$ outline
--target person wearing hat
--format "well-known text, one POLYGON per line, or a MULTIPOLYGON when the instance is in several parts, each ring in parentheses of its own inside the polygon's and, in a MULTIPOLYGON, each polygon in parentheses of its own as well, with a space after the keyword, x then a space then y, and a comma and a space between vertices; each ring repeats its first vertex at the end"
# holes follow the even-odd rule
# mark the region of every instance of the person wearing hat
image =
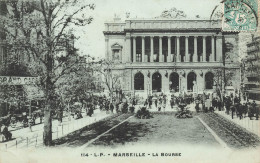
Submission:
POLYGON ((251 121, 254 114, 252 105, 249 101, 248 104, 248 116, 250 119, 251 121))
POLYGON ((255 117, 256 115, 256 120, 258 120, 259 116, 259 108, 258 108, 256 103, 255 100, 254 100, 252 104, 253 109, 255 114, 256 114, 255 117))
POLYGON ((8 127, 5 123, 1 129, 2 132, 1 132, 4 136, 7 141, 12 139, 12 134, 9 130, 8 132, 8 127))

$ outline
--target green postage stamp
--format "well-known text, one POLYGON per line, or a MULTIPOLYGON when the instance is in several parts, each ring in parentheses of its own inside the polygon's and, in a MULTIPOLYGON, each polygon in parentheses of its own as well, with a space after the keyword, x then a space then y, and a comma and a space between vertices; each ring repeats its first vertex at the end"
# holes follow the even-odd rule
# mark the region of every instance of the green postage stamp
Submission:
POLYGON ((224 2, 224 13, 222 21, 222 27, 223 31, 254 31, 257 29, 258 21, 257 15, 258 9, 258 7, 257 0, 227 0, 225 1, 224 2))

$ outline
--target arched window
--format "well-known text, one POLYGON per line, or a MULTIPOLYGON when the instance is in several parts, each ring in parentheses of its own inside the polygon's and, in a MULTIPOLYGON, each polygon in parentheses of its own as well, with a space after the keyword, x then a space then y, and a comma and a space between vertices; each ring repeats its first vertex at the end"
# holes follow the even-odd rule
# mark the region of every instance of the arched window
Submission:
POLYGON ((190 72, 187 77, 187 89, 188 91, 192 91, 193 93, 194 89, 197 89, 193 87, 196 86, 196 74, 194 72, 190 72))
POLYGON ((162 84, 162 78, 160 73, 159 72, 155 72, 152 76, 152 90, 156 92, 161 92, 162 84))
POLYGON ((205 74, 205 89, 213 89, 213 85, 214 83, 213 79, 214 77, 213 73, 209 72, 205 74))
POLYGON ((134 80, 134 89, 137 90, 144 90, 144 75, 140 72, 136 74, 135 73, 134 80))
POLYGON ((179 75, 175 72, 171 73, 171 74, 169 78, 170 86, 169 84, 170 91, 177 92, 179 91, 179 75))

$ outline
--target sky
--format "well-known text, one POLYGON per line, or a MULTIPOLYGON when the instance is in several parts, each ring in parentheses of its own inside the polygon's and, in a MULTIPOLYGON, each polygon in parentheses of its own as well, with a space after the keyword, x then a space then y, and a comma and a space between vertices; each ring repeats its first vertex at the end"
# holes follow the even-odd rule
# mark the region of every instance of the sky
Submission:
POLYGON ((125 18, 126 12, 130 12, 130 18, 153 18, 159 16, 164 9, 170 9, 174 7, 185 12, 188 18, 195 18, 196 15, 198 15, 202 18, 209 18, 213 9, 216 5, 220 5, 220 0, 89 0, 90 3, 94 3, 96 6, 95 10, 91 11, 86 11, 86 14, 88 14, 94 18, 93 22, 85 27, 81 27, 77 29, 75 35, 80 38, 77 41, 75 45, 81 55, 90 55, 96 58, 104 58, 105 54, 105 39, 103 33, 105 27, 104 22, 113 20, 115 14, 119 16, 123 21, 125 18))

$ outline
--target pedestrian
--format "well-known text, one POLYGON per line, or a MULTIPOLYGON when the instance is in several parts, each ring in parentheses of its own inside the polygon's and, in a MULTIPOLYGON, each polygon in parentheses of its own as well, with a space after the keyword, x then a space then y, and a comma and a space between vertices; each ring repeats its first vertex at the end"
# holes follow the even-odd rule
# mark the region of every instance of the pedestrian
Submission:
POLYGON ((111 101, 110 105, 110 109, 111 113, 113 113, 114 107, 113 103, 111 101))
POLYGON ((222 102, 221 102, 220 98, 218 98, 217 105, 219 111, 221 111, 222 102))
POLYGON ((163 107, 164 111, 165 111, 167 100, 165 95, 162 100, 163 100, 162 103, 163 103, 163 107))
POLYGON ((244 118, 245 118, 248 112, 248 105, 249 104, 245 103, 243 105, 243 110, 244 118))
POLYGON ((174 99, 172 97, 170 101, 171 109, 173 109, 174 103, 174 99))
POLYGON ((229 116, 230 109, 231 104, 232 106, 232 102, 230 97, 227 97, 226 102, 226 111, 229 116))
POLYGON ((155 107, 157 108, 158 101, 156 97, 155 102, 155 107))
POLYGON ((231 108, 232 116, 231 114, 233 120, 234 116, 235 110, 236 110, 234 105, 231 105, 230 110, 231 108))
POLYGON ((238 104, 238 112, 240 120, 243 118, 243 105, 242 104, 238 104))
POLYGON ((239 97, 238 99, 237 94, 234 98, 234 104, 239 104, 240 102, 239 97))
POLYGON ((158 104, 158 111, 161 111, 162 103, 162 101, 160 97, 158 104))
MULTIPOLYGON (((127 113, 128 111, 128 103, 126 102, 125 101, 122 107, 122 111, 121 109, 122 113, 127 113)), ((132 106, 133 108, 133 112, 134 110, 134 106, 132 106)))
MULTIPOLYGON (((254 99, 252 104, 253 112, 255 114, 256 120, 258 120, 259 112, 259 108, 258 110, 257 105, 254 99)), ((253 114, 253 116, 254 116, 254 115, 253 114)))
POLYGON ((152 105, 152 97, 150 95, 149 99, 148 104, 149 102, 149 109, 151 109, 152 105))
POLYGON ((253 108, 250 102, 248 102, 248 116, 250 119, 251 121, 254 114, 253 109, 253 108))
POLYGON ((147 107, 148 105, 148 99, 146 99, 144 103, 144 106, 147 107))
POLYGON ((211 105, 210 107, 211 102, 210 104, 210 100, 211 99, 207 98, 205 104, 205 112, 206 112, 210 109, 211 105))
POLYGON ((200 108, 199 107, 200 102, 198 98, 195 100, 195 105, 196 103, 195 108, 196 112, 199 112, 200 108))
POLYGON ((116 111, 118 114, 119 110, 120 101, 116 103, 116 111))
POLYGON ((260 108, 256 107, 256 111, 255 112, 256 116, 256 120, 260 119, 259 118, 259 109, 260 108))
POLYGON ((1 129, 1 132, 4 136, 7 141, 12 139, 12 134, 8 129, 8 127, 5 123, 1 129))
POLYGON ((87 114, 90 118, 94 112, 94 105, 91 103, 89 106, 89 108, 87 114))

